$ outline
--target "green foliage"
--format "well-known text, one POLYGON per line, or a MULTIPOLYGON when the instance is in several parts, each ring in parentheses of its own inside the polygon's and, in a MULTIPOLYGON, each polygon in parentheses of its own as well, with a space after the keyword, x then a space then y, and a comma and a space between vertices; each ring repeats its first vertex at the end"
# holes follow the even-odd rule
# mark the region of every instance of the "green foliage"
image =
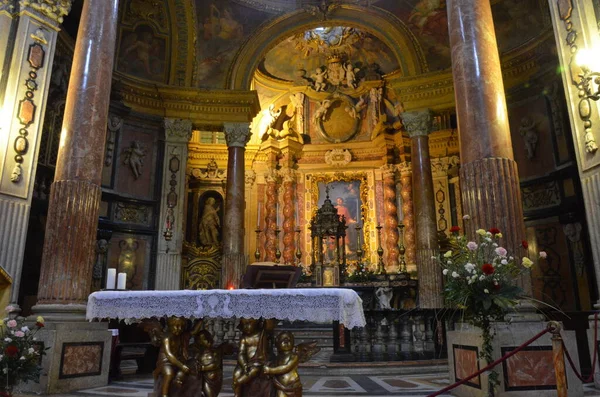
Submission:
POLYGON ((365 262, 360 263, 356 263, 354 269, 347 278, 348 282, 356 283, 372 281, 375 277, 375 272, 369 269, 369 262, 365 262))

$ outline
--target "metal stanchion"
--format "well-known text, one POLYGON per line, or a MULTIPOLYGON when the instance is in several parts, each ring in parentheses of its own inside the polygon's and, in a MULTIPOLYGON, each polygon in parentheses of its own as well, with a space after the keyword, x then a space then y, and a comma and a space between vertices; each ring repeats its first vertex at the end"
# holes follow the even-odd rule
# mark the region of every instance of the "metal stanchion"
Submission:
POLYGON ((552 341, 553 361, 555 372, 557 391, 557 397, 568 397, 564 356, 564 347, 561 335, 561 323, 554 321, 548 322, 548 328, 552 334, 552 341))

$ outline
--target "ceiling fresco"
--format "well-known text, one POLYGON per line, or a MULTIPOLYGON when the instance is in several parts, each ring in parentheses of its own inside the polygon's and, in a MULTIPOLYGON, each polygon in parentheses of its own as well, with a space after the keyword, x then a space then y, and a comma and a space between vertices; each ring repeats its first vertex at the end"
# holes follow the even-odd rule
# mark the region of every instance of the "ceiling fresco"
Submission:
POLYGON ((326 64, 328 59, 333 55, 343 54, 354 66, 362 67, 372 64, 378 64, 383 73, 389 73, 398 69, 399 65, 393 53, 383 42, 373 35, 360 29, 346 26, 329 26, 309 30, 290 36, 268 52, 261 67, 262 71, 266 74, 280 79, 293 81, 296 77, 297 69, 304 69, 311 73, 320 67, 326 64))

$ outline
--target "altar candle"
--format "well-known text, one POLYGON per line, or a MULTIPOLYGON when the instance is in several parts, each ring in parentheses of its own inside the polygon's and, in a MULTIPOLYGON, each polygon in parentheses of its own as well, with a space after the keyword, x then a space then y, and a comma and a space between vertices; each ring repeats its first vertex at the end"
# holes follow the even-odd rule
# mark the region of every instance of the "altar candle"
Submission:
POLYGON ((279 206, 277 202, 276 207, 276 226, 279 227, 279 223, 280 219, 279 218, 279 206))
POLYGON ((258 204, 257 222, 257 226, 260 226, 261 214, 261 203, 258 204))
POLYGON ((105 289, 110 290, 115 289, 116 277, 116 269, 114 268, 109 268, 107 272, 106 285, 105 289))
POLYGON ((125 290, 126 288, 126 273, 119 273, 118 276, 117 285, 117 289, 120 290, 125 290))
POLYGON ((299 209, 298 202, 296 202, 295 220, 296 226, 299 227, 299 209))

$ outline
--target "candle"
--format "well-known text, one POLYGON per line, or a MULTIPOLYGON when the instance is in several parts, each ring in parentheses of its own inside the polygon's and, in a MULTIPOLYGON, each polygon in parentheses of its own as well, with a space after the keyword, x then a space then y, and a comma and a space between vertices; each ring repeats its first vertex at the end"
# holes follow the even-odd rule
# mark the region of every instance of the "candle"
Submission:
POLYGON ((297 227, 301 226, 299 224, 299 209, 298 202, 296 202, 296 206, 295 219, 296 225, 297 227))
POLYGON ((261 214, 261 203, 258 204, 257 222, 257 226, 260 226, 261 214))
POLYGON ((276 225, 278 229, 279 226, 279 209, 278 211, 279 206, 277 202, 276 207, 276 225))
POLYGON ((118 276, 117 285, 117 289, 120 290, 125 290, 126 288, 126 273, 119 273, 118 276))
POLYGON ((109 268, 107 272, 106 285, 105 289, 110 290, 115 289, 116 277, 116 269, 114 268, 109 268))

